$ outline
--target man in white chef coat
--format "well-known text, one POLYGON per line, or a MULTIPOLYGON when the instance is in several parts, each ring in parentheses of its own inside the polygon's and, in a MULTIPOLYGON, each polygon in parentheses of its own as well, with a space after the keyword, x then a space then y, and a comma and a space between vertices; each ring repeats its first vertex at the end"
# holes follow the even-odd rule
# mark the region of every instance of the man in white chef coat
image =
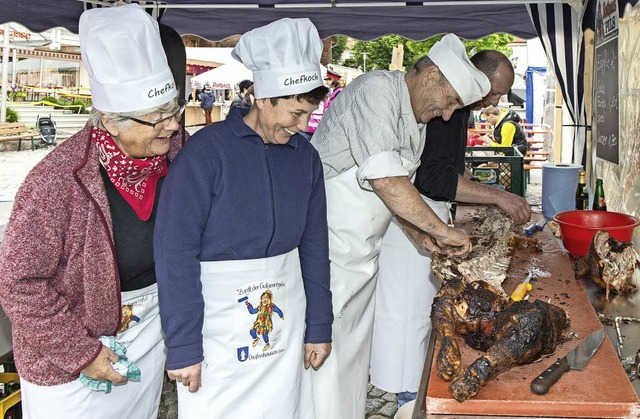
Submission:
POLYGON ((464 255, 471 250, 469 237, 463 230, 450 227, 441 221, 423 200, 411 180, 418 166, 425 140, 426 123, 439 116, 447 121, 454 111, 479 100, 489 92, 491 82, 469 61, 463 43, 454 35, 448 34, 435 44, 427 55, 418 60, 409 72, 374 71, 355 78, 336 99, 323 117, 312 141, 323 162, 327 195, 332 297, 334 314, 332 354, 313 377, 316 416, 321 418, 342 419, 364 419, 371 346, 377 269, 381 238, 394 214, 401 220, 407 232, 419 246, 430 251, 439 251, 454 255, 464 255))

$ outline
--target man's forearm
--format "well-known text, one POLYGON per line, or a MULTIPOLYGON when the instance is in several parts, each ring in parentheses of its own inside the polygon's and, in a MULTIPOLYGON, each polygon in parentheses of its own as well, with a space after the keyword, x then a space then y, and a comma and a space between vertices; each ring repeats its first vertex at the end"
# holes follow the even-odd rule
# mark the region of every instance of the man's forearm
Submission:
POLYGON ((369 180, 374 191, 393 213, 407 221, 425 232, 439 238, 445 237, 448 233, 448 228, 424 201, 415 187, 405 175, 400 177, 392 177, 369 180))
POLYGON ((496 204, 496 194, 503 192, 499 190, 482 184, 478 182, 472 181, 469 178, 459 175, 458 180, 458 184, 456 192, 456 201, 461 202, 481 204, 496 204))

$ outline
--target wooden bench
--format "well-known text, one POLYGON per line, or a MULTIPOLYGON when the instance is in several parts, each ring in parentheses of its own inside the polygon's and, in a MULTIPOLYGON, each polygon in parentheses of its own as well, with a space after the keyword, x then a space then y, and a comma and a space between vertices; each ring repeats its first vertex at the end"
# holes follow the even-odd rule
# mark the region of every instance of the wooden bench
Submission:
POLYGON ((9 141, 18 140, 18 150, 22 149, 21 148, 21 144, 22 140, 31 140, 31 149, 34 150, 35 148, 35 144, 34 140, 40 135, 36 132, 29 132, 25 124, 21 122, 16 122, 14 123, 0 123, 0 141, 9 141))

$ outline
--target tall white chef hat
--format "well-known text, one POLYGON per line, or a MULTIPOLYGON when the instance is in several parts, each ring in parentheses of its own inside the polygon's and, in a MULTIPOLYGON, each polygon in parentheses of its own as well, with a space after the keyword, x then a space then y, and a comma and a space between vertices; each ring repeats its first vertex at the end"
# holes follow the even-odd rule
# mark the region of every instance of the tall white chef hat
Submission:
POLYGON ((456 35, 452 34, 447 34, 431 48, 427 55, 439 68, 442 73, 459 95, 465 106, 476 102, 482 99, 490 91, 491 87, 490 82, 486 75, 476 68, 467 56, 464 45, 456 35))
POLYGON ((96 109, 107 112, 129 112, 147 109, 162 105, 176 97, 177 92, 174 80, 162 45, 157 22, 136 3, 124 6, 92 9, 83 12, 79 21, 79 30, 82 61, 88 72, 92 95, 92 101, 96 109))
POLYGON ((284 18, 262 27, 257 28, 242 35, 232 52, 232 56, 253 72, 254 90, 254 95, 257 99, 292 95, 305 93, 324 85, 320 64, 320 58, 323 48, 322 42, 314 25, 307 18, 297 19, 284 18))

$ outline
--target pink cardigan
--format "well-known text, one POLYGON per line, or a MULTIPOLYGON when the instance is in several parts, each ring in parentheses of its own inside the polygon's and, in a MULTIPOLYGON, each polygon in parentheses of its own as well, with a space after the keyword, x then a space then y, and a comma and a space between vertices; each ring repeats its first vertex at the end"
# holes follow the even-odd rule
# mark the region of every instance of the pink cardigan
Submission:
MULTIPOLYGON (((82 130, 59 145, 40 162, 28 175, 16 196, 11 217, 0 250, 0 302, 12 322, 14 357, 19 374, 28 381, 40 385, 57 385, 75 380, 79 374, 99 353, 101 346, 98 338, 103 335, 115 335, 120 319, 120 286, 112 234, 112 224, 108 201, 100 173, 97 151, 90 138, 91 127, 88 123, 82 130)), ((186 132, 180 131, 173 136, 168 158, 173 160, 186 137, 186 132)))

